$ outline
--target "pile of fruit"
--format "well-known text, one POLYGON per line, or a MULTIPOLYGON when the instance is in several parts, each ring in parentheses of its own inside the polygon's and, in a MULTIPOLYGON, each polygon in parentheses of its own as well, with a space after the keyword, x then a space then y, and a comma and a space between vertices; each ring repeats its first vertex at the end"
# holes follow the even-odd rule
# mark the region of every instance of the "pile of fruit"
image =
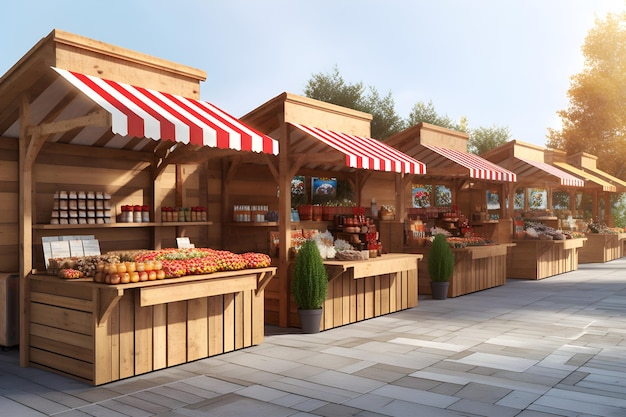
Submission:
POLYGON ((159 260, 167 278, 171 278, 180 277, 186 275, 209 274, 214 272, 225 271, 240 270, 250 268, 258 268, 270 266, 271 260, 268 254, 250 252, 241 254, 236 254, 232 252, 223 250, 216 250, 208 248, 188 248, 186 249, 165 249, 154 251, 144 252, 135 256, 135 261, 159 260))
POLYGON ((93 277, 95 282, 99 282, 116 285, 122 283, 137 282, 194 275, 208 274, 221 271, 228 271, 267 267, 271 265, 271 258, 268 254, 251 252, 240 254, 236 254, 230 251, 201 248, 148 250, 111 252, 106 255, 78 258, 51 259, 49 271, 64 279, 73 279, 85 277, 93 277))

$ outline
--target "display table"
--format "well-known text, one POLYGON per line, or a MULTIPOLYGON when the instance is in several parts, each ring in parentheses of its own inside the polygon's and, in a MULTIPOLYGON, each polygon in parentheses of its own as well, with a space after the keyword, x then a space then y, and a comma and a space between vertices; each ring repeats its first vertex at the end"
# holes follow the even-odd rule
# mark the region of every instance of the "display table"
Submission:
POLYGON ((580 259, 579 258, 582 248, 589 245, 586 238, 575 238, 577 239, 557 240, 517 240, 513 242, 517 245, 512 249, 507 266, 507 278, 532 279, 537 280, 572 271, 577 270, 580 259))
MULTIPOLYGON (((348 261, 328 260, 324 261, 328 274, 329 281, 327 297, 323 307, 321 331, 417 306, 418 302, 418 265, 422 255, 399 254, 387 254, 367 260, 355 261, 348 261)), ((290 326, 299 327, 297 307, 292 301, 290 311, 290 326)))
MULTIPOLYGON (((449 282, 448 297, 455 297, 482 290, 506 284, 506 261, 508 248, 516 246, 512 244, 498 244, 494 245, 473 246, 452 249, 455 260, 454 272, 449 282)), ((430 283, 430 278, 427 267, 427 259, 430 246, 423 247, 406 247, 407 252, 423 254, 424 259, 419 266, 419 294, 431 294, 430 283)))
POLYGON ((276 268, 270 267, 181 277, 173 279, 116 285, 94 283, 91 279, 65 280, 53 276, 32 274, 28 276, 29 302, 26 310, 29 332, 27 345, 19 348, 27 350, 28 365, 45 369, 98 385, 261 343, 264 337, 264 289, 276 272, 276 268))
POLYGON ((623 242, 626 238, 626 233, 612 234, 586 233, 587 240, 588 240, 584 247, 580 250, 579 257, 579 263, 602 263, 623 257, 623 242))

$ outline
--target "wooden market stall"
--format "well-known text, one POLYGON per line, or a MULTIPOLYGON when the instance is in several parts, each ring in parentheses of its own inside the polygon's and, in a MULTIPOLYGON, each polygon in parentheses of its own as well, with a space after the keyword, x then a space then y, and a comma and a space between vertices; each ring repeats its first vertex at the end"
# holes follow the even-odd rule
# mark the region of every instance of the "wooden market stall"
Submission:
POLYGON ((508 199, 510 203, 507 216, 516 220, 512 232, 514 246, 508 259, 507 278, 541 279, 578 269, 579 252, 585 243, 585 239, 558 240, 533 238, 523 231, 525 222, 533 222, 557 229, 561 229, 561 222, 552 209, 558 193, 565 196, 563 199, 568 210, 575 201, 574 194, 584 189, 585 181, 547 162, 545 150, 538 146, 514 140, 481 155, 481 156, 516 173, 519 181, 516 187, 509 190, 508 199))
MULTIPOLYGON (((282 326, 298 326, 297 308, 290 294, 290 264, 293 260, 290 252, 293 231, 320 230, 333 230, 333 221, 292 220, 291 183, 295 176, 334 178, 350 182, 355 194, 354 199, 358 207, 374 198, 381 204, 395 204, 399 201, 396 187, 406 175, 422 174, 425 169, 424 164, 370 137, 370 124, 372 115, 288 93, 283 93, 243 116, 241 120, 279 141, 281 151, 273 173, 279 190, 278 205, 278 275, 265 290, 266 322, 282 326)), ((355 262, 328 260, 326 264, 332 278, 324 311, 323 330, 371 317, 417 306, 417 269, 420 256, 386 253, 379 257, 355 262), (340 273, 332 272, 339 267, 340 273)), ((246 227, 245 233, 253 233, 253 228, 246 227)))
MULTIPOLYGON (((463 247, 453 249, 455 260, 455 269, 449 285, 448 296, 453 297, 506 284, 506 259, 511 243, 511 221, 504 217, 503 197, 516 179, 515 174, 480 157, 467 152, 468 134, 424 123, 420 123, 389 138, 386 143, 427 164, 427 175, 418 177, 406 177, 402 185, 406 209, 403 218, 407 219, 407 239, 403 250, 408 253, 420 253, 427 259, 429 250, 422 235, 412 234, 412 221, 417 220, 422 223, 445 229, 457 238, 457 244, 463 247)), ((419 289, 421 294, 430 294, 429 277, 425 261, 420 263, 419 277, 420 281, 419 289)))
MULTIPOLYGON (((621 193, 626 192, 626 182, 603 171, 597 168, 597 157, 588 153, 582 152, 567 157, 566 163, 578 171, 581 176, 587 176, 591 175, 595 178, 608 183, 613 187, 613 190, 608 187, 603 187, 609 191, 599 194, 604 198, 596 198, 598 205, 592 205, 592 216, 595 211, 594 218, 597 218, 604 222, 608 227, 614 227, 614 220, 610 208, 612 204, 611 200, 612 190, 621 193)), ((606 262, 623 257, 626 244, 626 233, 613 231, 613 233, 597 233, 587 230, 587 234, 588 243, 580 250, 579 261, 581 263, 606 262)))
MULTIPOLYGON (((119 285, 98 284, 91 279, 65 280, 45 274, 48 240, 95 241, 102 252, 176 247, 178 237, 186 237, 198 247, 218 247, 221 240, 221 203, 223 164, 245 161, 259 170, 271 171, 268 162, 278 154, 278 143, 241 123, 211 104, 199 100, 199 83, 207 77, 203 71, 54 29, 34 47, 0 79, 0 175, 7 216, 0 221, 1 271, 20 271, 20 357, 22 366, 38 366, 95 384, 100 384, 255 344, 263 340, 264 289, 275 274, 275 267, 216 273, 169 280, 119 285), (206 217, 165 218, 166 207, 194 207, 207 206, 206 217), (124 207, 141 207, 141 217, 131 220, 122 216, 124 207)), ((70 244, 69 256, 84 246, 70 244)))

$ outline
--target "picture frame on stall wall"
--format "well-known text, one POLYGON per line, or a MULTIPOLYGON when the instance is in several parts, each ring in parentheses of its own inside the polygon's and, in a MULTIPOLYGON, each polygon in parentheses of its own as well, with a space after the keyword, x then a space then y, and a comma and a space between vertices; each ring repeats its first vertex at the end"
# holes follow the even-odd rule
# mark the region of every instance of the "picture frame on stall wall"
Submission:
POLYGON ((490 190, 486 190, 486 197, 487 209, 490 210, 495 210, 500 209, 500 200, 499 195, 497 191, 490 190))
POLYGON ((336 200, 337 192, 337 178, 319 177, 312 177, 311 180, 312 187, 311 188, 311 200, 313 204, 321 204, 332 201, 336 200))

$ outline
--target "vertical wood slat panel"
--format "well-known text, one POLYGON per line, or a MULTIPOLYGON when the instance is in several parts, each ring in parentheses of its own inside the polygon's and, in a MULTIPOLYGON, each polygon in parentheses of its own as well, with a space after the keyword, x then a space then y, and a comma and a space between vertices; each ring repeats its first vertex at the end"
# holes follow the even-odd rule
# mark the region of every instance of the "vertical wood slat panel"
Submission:
POLYGON ((140 307, 138 302, 136 302, 134 311, 135 325, 135 374, 140 374, 149 372, 153 370, 153 335, 152 331, 153 325, 153 310, 152 306, 146 307, 140 307))
POLYGON ((188 313, 187 322, 187 360, 191 361, 206 357, 208 356, 208 320, 207 315, 208 307, 206 298, 199 298, 197 299, 189 300, 187 309, 188 313))
POLYGON ((223 350, 226 352, 234 350, 235 346, 235 336, 234 332, 235 324, 235 298, 233 294, 226 294, 222 296, 223 300, 223 350))
POLYGON ((224 322, 223 317, 223 297, 221 296, 215 296, 209 297, 208 303, 209 317, 209 356, 224 353, 224 345, 223 340, 224 336, 223 331, 224 322))
POLYGON ((153 305, 153 335, 153 369, 155 370, 167 367, 167 304, 153 305))
POLYGON ((167 367, 183 363, 186 361, 187 335, 186 323, 187 315, 187 301, 180 301, 178 302, 168 303, 167 308, 167 367))
POLYGON ((126 378, 135 375, 134 362, 135 347, 134 344, 134 298, 131 293, 127 293, 119 301, 119 347, 120 378, 126 378))
POLYGON ((241 349, 244 345, 243 341, 244 321, 243 294, 242 292, 237 292, 239 293, 234 294, 234 309, 233 313, 234 327, 234 333, 233 337, 234 349, 241 349))

